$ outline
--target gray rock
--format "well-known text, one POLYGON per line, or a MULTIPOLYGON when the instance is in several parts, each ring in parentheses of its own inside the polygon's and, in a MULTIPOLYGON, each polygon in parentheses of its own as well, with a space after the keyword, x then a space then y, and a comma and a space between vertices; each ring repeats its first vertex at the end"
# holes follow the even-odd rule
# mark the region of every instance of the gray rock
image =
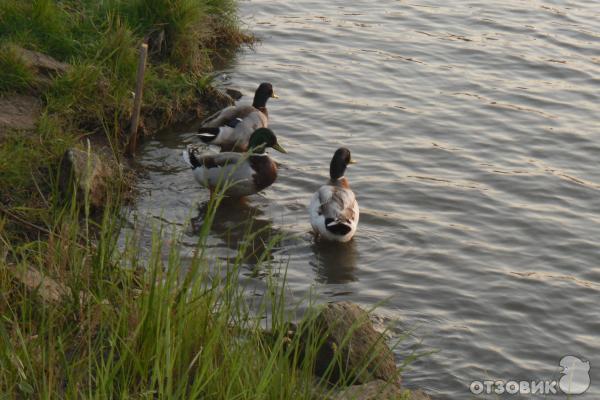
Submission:
POLYGON ((107 199, 109 193, 110 181, 114 180, 120 168, 117 162, 104 159, 97 154, 91 151, 85 151, 75 148, 66 151, 61 164, 61 185, 65 191, 69 186, 68 182, 74 182, 76 188, 81 201, 87 197, 91 206, 97 209, 101 209, 104 205, 107 199))
POLYGON ((375 380, 373 381, 359 385, 353 385, 343 389, 333 394, 321 396, 322 400, 431 400, 431 398, 421 390, 411 391, 407 389, 402 389, 397 386, 381 380, 375 380))
POLYGON ((64 297, 68 296, 72 293, 69 288, 61 284, 57 281, 48 276, 43 274, 35 268, 31 267, 13 267, 15 278, 31 291, 35 291, 45 303, 59 303, 64 297))
POLYGON ((375 380, 373 381, 359 385, 353 385, 346 388, 331 398, 331 400, 401 400, 409 399, 406 397, 402 398, 403 391, 397 386, 381 380, 375 380))
POLYGON ((12 94, 4 97, 0 97, 0 140, 3 132, 8 129, 23 130, 34 130, 41 114, 42 108, 41 101, 35 96, 19 94, 12 94))
POLYGON ((400 376, 396 366, 393 354, 385 342, 385 337, 374 329, 367 312, 357 305, 350 302, 329 303, 321 311, 315 320, 318 331, 318 337, 325 338, 325 342, 318 351, 315 369, 317 375, 323 376, 331 363, 335 363, 331 368, 330 380, 335 382, 339 380, 341 376, 349 376, 356 384, 361 384, 378 379, 400 386, 400 376))
POLYGON ((61 74, 67 72, 71 65, 61 62, 60 62, 49 56, 38 52, 18 47, 14 47, 17 53, 29 67, 36 69, 38 72, 46 75, 55 74, 61 74))
POLYGON ((431 397, 425 393, 425 392, 420 389, 418 389, 410 392, 409 400, 431 400, 431 397))

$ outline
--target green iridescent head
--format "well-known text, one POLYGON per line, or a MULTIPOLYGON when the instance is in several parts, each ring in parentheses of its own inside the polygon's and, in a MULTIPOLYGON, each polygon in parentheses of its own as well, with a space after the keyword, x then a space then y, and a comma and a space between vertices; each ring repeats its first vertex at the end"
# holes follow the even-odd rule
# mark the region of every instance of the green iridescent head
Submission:
POLYGON ((249 140, 249 149, 258 154, 263 154, 265 150, 269 147, 282 153, 288 153, 282 146, 278 144, 277 139, 273 131, 268 128, 259 128, 253 132, 249 140))

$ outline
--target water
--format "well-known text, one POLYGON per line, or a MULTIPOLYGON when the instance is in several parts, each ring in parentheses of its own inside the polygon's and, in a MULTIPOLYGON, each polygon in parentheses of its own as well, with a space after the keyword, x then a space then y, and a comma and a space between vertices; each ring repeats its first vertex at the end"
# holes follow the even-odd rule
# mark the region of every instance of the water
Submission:
MULTIPOLYGON (((212 253, 224 257, 234 254, 245 227, 239 223, 252 216, 255 226, 293 237, 274 253, 275 260, 289 263, 288 279, 292 293, 300 299, 313 287, 325 301, 348 299, 369 307, 381 301, 380 314, 399 321, 399 328, 414 330, 424 349, 438 351, 412 364, 403 376, 407 387, 421 387, 439 399, 470 398, 468 387, 473 379, 557 379, 559 358, 570 353, 591 361, 592 386, 583 399, 600 397, 600 162, 600 8, 595 1, 457 1, 453 2, 401 1, 356 2, 299 0, 280 2, 258 0, 241 3, 241 14, 263 43, 240 53, 221 75, 224 84, 241 89, 249 102, 259 81, 272 81, 281 99, 269 101, 271 125, 290 154, 272 154, 282 165, 278 181, 261 195, 250 197, 245 204, 228 203, 220 210, 210 243, 212 253), (336 147, 349 146, 358 162, 346 172, 362 209, 357 237, 347 246, 332 247, 312 244, 306 210, 311 195, 327 178, 329 161, 336 147)), ((151 215, 179 226, 187 223, 208 195, 195 182, 179 156, 186 143, 195 142, 193 136, 170 131, 144 143, 139 161, 146 168, 136 209, 141 219, 151 215)), ((416 339, 407 340, 396 352, 399 361, 414 347, 416 339)), ((248 277, 260 283, 260 274, 252 273, 253 257, 248 255, 248 277)), ((188 232, 184 238, 190 250, 195 236, 188 232)))

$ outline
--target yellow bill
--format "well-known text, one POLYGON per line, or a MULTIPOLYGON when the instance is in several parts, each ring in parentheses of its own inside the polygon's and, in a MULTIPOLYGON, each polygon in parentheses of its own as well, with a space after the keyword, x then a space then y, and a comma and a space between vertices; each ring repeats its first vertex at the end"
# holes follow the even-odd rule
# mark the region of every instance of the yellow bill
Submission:
POLYGON ((277 143, 273 145, 272 148, 277 151, 282 153, 287 154, 287 151, 279 144, 277 143))

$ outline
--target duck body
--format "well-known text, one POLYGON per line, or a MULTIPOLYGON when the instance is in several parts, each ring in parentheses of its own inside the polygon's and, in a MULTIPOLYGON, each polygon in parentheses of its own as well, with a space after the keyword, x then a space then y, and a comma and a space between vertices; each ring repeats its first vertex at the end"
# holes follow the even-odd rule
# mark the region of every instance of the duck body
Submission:
POLYGON ((236 105, 227 107, 211 116, 203 121, 202 125, 198 130, 198 135, 203 142, 208 144, 220 146, 221 151, 245 152, 248 151, 250 137, 255 130, 268 127, 268 112, 266 106, 267 100, 272 97, 277 97, 274 93, 271 83, 262 83, 256 91, 253 103, 252 105, 236 105))
POLYGON ((352 162, 350 158, 350 153, 346 148, 342 148, 335 152, 331 165, 331 180, 325 185, 321 186, 311 199, 309 206, 309 212, 311 225, 314 232, 319 236, 327 240, 341 242, 346 242, 352 239, 356 232, 360 215, 358 203, 355 196, 349 185, 348 181, 343 175, 347 164, 352 162))
POLYGON ((313 195, 309 207, 311 225, 314 231, 325 239, 332 241, 345 242, 349 241, 354 235, 357 229, 359 218, 359 208, 354 193, 348 187, 344 187, 344 183, 336 182, 329 183, 331 184, 324 185, 313 195))
POLYGON ((199 128, 199 137, 204 143, 219 146, 222 151, 244 152, 248 151, 249 138, 256 129, 268 127, 268 116, 261 111, 250 105, 229 106, 222 110, 212 119, 207 120, 203 127, 199 128))
POLYGON ((198 153, 196 148, 188 148, 184 153, 184 159, 190 164, 195 179, 203 186, 213 191, 221 184, 232 182, 231 186, 225 191, 225 195, 232 197, 240 197, 252 195, 257 193, 273 184, 277 177, 277 165, 268 155, 247 155, 242 153, 224 152, 216 154, 198 153))
MULTIPOLYGON (((267 144, 263 143, 252 147, 258 149, 256 153, 247 153, 225 152, 218 153, 210 152, 200 152, 197 147, 189 146, 183 153, 183 158, 191 168, 195 179, 203 186, 207 188, 212 192, 219 187, 226 187, 224 194, 231 197, 241 197, 255 194, 272 185, 277 177, 277 164, 263 151, 267 144)), ((265 132, 273 134, 270 130, 263 128, 255 131, 251 138, 251 144, 258 133, 265 132)), ((275 142, 267 145, 285 153, 282 147, 278 145, 275 138, 275 142)))

